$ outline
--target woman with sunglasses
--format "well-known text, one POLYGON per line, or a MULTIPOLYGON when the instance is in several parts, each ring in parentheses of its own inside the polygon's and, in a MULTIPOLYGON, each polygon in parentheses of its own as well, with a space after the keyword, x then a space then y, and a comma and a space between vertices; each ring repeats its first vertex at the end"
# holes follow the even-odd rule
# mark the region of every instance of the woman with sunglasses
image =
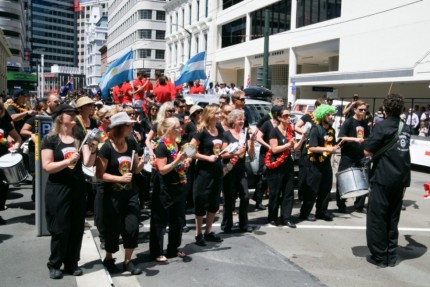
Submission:
POLYGON ((216 213, 219 209, 221 188, 222 188, 223 172, 222 162, 218 156, 222 148, 223 131, 219 124, 221 111, 218 104, 209 104, 203 110, 200 123, 197 128, 197 132, 194 136, 190 143, 198 147, 198 151, 194 158, 198 160, 196 166, 193 191, 195 212, 196 236, 195 235, 196 244, 200 246, 206 246, 206 241, 219 242, 224 240, 212 231, 212 225, 214 221, 216 213), (206 225, 204 235, 202 230, 203 218, 206 214, 206 225))
POLYGON ((223 182, 223 192, 224 200, 223 219, 220 227, 227 233, 232 232, 233 222, 233 213, 236 197, 237 194, 240 198, 239 217, 239 227, 241 232, 252 232, 253 229, 248 225, 248 213, 249 199, 248 182, 246 174, 245 159, 245 155, 247 151, 252 157, 254 154, 254 142, 250 139, 248 134, 242 129, 245 121, 245 115, 243 110, 235 109, 228 114, 228 122, 229 130, 224 132, 222 149, 226 149, 229 144, 236 142, 239 143, 239 150, 233 154, 226 153, 222 155, 224 163, 225 164, 231 163, 233 167, 224 177, 223 182))
POLYGON ((133 173, 139 173, 143 167, 143 161, 138 159, 136 151, 136 143, 128 138, 132 132, 133 125, 135 121, 130 119, 126 112, 119 112, 110 117, 110 124, 109 139, 102 147, 99 153, 96 163, 96 177, 104 182, 104 192, 103 211, 105 234, 105 246, 106 254, 103 263, 110 273, 117 273, 119 272, 112 255, 119 250, 119 236, 121 235, 125 252, 125 256, 123 264, 123 270, 128 271, 133 275, 141 274, 142 270, 134 265, 131 260, 132 254, 138 243, 139 221, 139 204, 138 191, 133 181, 133 173))
POLYGON ((85 182, 81 165, 93 166, 96 156, 97 142, 82 143, 84 138, 77 130, 76 115, 78 110, 66 104, 57 106, 52 115, 53 123, 52 129, 43 140, 41 149, 42 169, 49 174, 45 190, 46 218, 48 229, 51 235, 51 252, 48 264, 50 279, 59 279, 64 276, 60 268, 64 263, 64 271, 74 276, 82 275, 82 271, 78 266, 81 246, 84 229, 85 211, 85 198, 86 194, 82 187, 85 182))
MULTIPOLYGON (((353 103, 352 108, 355 114, 351 117, 346 119, 342 125, 337 139, 342 140, 341 158, 339 163, 338 172, 345 170, 353 166, 361 160, 364 156, 364 147, 363 142, 370 136, 370 131, 366 117, 367 108, 366 103, 360 100, 358 100, 353 103)), ((361 213, 366 213, 365 202, 366 195, 355 198, 354 206, 354 210, 361 213)), ((336 187, 336 199, 339 213, 347 213, 346 199, 341 199, 338 186, 336 187)))
POLYGON ((187 180, 186 173, 189 163, 186 154, 180 150, 180 146, 176 142, 176 138, 180 136, 182 131, 179 120, 174 117, 169 117, 158 124, 158 131, 159 143, 155 151, 157 172, 159 180, 159 186, 155 187, 153 195, 151 207, 150 248, 151 257, 158 262, 166 262, 167 258, 180 257, 184 257, 187 255, 178 249, 181 244, 182 234, 182 228, 185 222, 186 200, 186 184, 187 180), (163 239, 167 223, 169 225, 168 238, 169 239, 166 256, 164 256, 163 249, 163 239))
POLYGON ((294 197, 294 189, 293 185, 294 171, 294 165, 291 151, 300 149, 304 139, 304 137, 298 142, 296 142, 293 128, 290 122, 290 111, 284 106, 276 112, 275 116, 279 124, 271 131, 269 136, 270 150, 266 153, 265 162, 267 169, 267 180, 270 192, 269 194, 268 221, 271 225, 285 225, 291 228, 296 228, 296 225, 292 218, 292 212, 294 197), (278 222, 279 211, 279 207, 281 211, 281 215, 278 222))

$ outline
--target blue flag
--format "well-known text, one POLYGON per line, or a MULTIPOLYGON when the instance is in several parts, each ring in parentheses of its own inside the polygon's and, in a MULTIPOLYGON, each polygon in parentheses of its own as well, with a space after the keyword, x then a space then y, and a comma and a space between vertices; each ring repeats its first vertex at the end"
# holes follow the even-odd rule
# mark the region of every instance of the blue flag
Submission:
POLYGON ((70 92, 68 91, 73 91, 73 83, 71 79, 69 79, 67 83, 63 86, 60 89, 60 96, 65 97, 70 92))
POLYGON ((206 79, 205 68, 205 52, 200 52, 187 61, 185 65, 182 69, 180 74, 178 78, 176 79, 175 84, 177 86, 181 84, 199 79, 206 79))
POLYGON ((103 75, 99 83, 99 85, 102 95, 102 99, 107 99, 109 95, 109 89, 117 85, 129 80, 133 80, 133 70, 132 66, 133 58, 133 54, 132 49, 124 55, 113 62, 106 71, 103 75))

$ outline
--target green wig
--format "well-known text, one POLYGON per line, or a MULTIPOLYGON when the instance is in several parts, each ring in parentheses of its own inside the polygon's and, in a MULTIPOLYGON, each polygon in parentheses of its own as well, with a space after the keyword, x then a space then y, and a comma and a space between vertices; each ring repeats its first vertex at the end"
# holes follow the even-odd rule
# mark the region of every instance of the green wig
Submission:
POLYGON ((330 105, 324 104, 322 104, 315 110, 314 115, 318 122, 322 122, 320 121, 328 114, 336 114, 336 108, 330 105))

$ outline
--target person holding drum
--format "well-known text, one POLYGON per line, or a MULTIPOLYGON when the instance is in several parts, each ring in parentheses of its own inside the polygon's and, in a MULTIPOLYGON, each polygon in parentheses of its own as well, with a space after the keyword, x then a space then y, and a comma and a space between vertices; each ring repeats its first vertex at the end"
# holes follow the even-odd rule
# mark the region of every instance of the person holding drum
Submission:
MULTIPOLYGON (((368 137, 370 133, 369 127, 365 118, 367 108, 366 107, 366 103, 360 100, 356 100, 352 106, 354 113, 353 117, 347 118, 341 127, 338 137, 342 142, 341 157, 338 169, 338 173, 356 165, 364 157, 363 148, 363 143, 368 137)), ((365 202, 366 195, 356 197, 354 204, 355 212, 366 213, 365 202)), ((338 184, 337 183, 336 196, 337 205, 339 213, 347 213, 346 203, 346 199, 341 199, 341 197, 338 184)))
POLYGON ((296 141, 294 132, 290 121, 291 113, 285 105, 273 115, 279 124, 271 130, 269 137, 270 149, 266 154, 264 161, 267 168, 267 180, 270 192, 269 194, 268 217, 268 222, 272 225, 285 225, 291 228, 297 228, 292 216, 292 212, 294 199, 294 189, 293 185, 294 175, 294 166, 293 159, 291 155, 291 151, 300 149, 304 139, 303 136, 299 142, 296 141), (281 215, 278 223, 279 206, 281 211, 281 215))
MULTIPOLYGON (((12 120, 10 115, 6 110, 2 101, 0 101, 0 156, 3 156, 12 151, 14 152, 19 149, 22 141, 20 136, 12 124, 12 120), (13 143, 8 141, 9 137, 13 139, 13 143)), ((0 211, 6 210, 6 205, 5 205, 9 188, 9 184, 4 182, 3 174, 0 171, 0 211)), ((0 225, 5 225, 6 221, 0 215, 0 225)))
POLYGON ((245 164, 245 155, 247 151, 251 157, 254 156, 254 140, 249 138, 247 133, 247 129, 243 130, 243 127, 245 119, 245 114, 243 110, 233 109, 228 116, 228 122, 229 130, 224 132, 223 137, 223 144, 222 149, 226 149, 229 144, 236 142, 239 143, 239 148, 234 154, 226 153, 222 155, 223 160, 225 164, 229 163, 232 164, 232 169, 228 173, 224 175, 223 184, 223 193, 224 199, 223 218, 221 226, 224 232, 228 233, 232 231, 233 225, 233 212, 235 205, 236 195, 237 193, 240 199, 239 216, 239 227, 241 232, 252 232, 253 228, 248 225, 248 214, 249 198, 248 183, 245 164))
POLYGON ((196 234, 195 239, 198 246, 206 246, 206 241, 217 242, 223 242, 222 238, 212 232, 212 225, 214 221, 216 213, 219 209, 220 199, 223 177, 223 165, 218 155, 221 151, 223 135, 223 130, 218 124, 220 120, 221 112, 218 104, 209 104, 203 110, 200 123, 196 133, 190 143, 195 146, 198 146, 198 150, 195 156, 197 160, 193 191, 194 197, 195 214, 196 234), (203 218, 206 214, 206 224, 204 236, 202 231, 203 218))
POLYGON ((119 250, 119 237, 121 234, 125 251, 125 256, 123 264, 123 270, 128 271, 133 275, 137 275, 142 273, 141 269, 133 264, 131 258, 134 250, 137 246, 138 242, 139 224, 139 203, 138 190, 133 181, 133 173, 138 173, 142 170, 144 163, 136 155, 136 143, 128 138, 132 132, 133 125, 135 121, 130 119, 126 112, 118 112, 110 117, 110 124, 109 139, 102 147, 98 155, 96 163, 96 177, 104 182, 104 192, 103 211, 105 234, 105 247, 106 253, 103 263, 110 273, 116 273, 121 272, 115 264, 115 260, 112 255, 119 250))
POLYGON ((403 195, 406 187, 410 186, 411 176, 410 137, 413 131, 409 126, 401 122, 400 115, 404 106, 404 101, 402 97, 396 94, 389 94, 383 101, 384 110, 387 118, 375 125, 369 138, 364 143, 364 156, 374 156, 370 179, 371 192, 369 194, 369 198, 366 229, 367 245, 370 251, 371 255, 367 257, 367 261, 372 264, 382 267, 388 266, 393 267, 398 264, 398 256, 397 252, 398 240, 398 226, 402 204, 403 195), (376 156, 379 150, 385 149, 382 154, 376 156))
POLYGON ((186 186, 187 180, 186 173, 190 160, 185 152, 181 150, 176 142, 176 138, 180 136, 182 130, 179 120, 174 117, 169 117, 158 124, 158 131, 159 143, 155 151, 156 159, 155 164, 159 181, 159 186, 154 187, 151 205, 150 246, 151 257, 158 262, 166 262, 167 258, 180 257, 184 257, 187 255, 178 249, 181 244, 182 234, 182 230, 184 223, 186 207, 186 186), (169 226, 168 237, 169 239, 166 256, 164 256, 163 249, 163 241, 165 230, 167 223, 169 226))
POLYGON ((318 124, 311 127, 309 134, 309 141, 306 147, 307 151, 306 163, 303 168, 307 168, 305 182, 302 183, 303 193, 303 203, 300 212, 300 219, 304 220, 313 221, 320 219, 327 221, 333 221, 333 216, 327 213, 329 197, 333 182, 333 174, 330 160, 332 153, 336 152, 339 147, 336 143, 335 132, 332 127, 333 119, 333 115, 337 112, 333 106, 322 104, 314 111, 314 116, 318 124), (310 214, 314 204, 316 208, 316 212, 315 216, 310 214))
POLYGON ((96 157, 97 143, 84 143, 82 138, 77 131, 75 118, 77 113, 76 109, 66 104, 57 106, 52 115, 53 121, 52 129, 43 140, 41 149, 42 169, 49 174, 46 186, 45 196, 47 225, 51 236, 51 252, 48 264, 50 279, 60 279, 63 275, 60 267, 64 263, 64 271, 75 276, 82 275, 82 271, 78 266, 81 246, 84 229, 85 211, 85 192, 82 188, 84 181, 82 165, 93 166, 96 157))

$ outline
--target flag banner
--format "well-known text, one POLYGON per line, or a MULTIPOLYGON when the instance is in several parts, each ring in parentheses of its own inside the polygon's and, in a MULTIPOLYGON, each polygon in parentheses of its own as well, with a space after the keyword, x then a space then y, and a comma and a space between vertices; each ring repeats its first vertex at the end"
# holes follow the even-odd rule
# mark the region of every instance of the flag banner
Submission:
POLYGON ((117 85, 122 83, 133 79, 133 70, 132 66, 133 58, 133 53, 131 49, 130 51, 113 62, 106 71, 103 75, 99 83, 99 85, 102 95, 103 99, 107 99, 109 95, 109 89, 117 85))
POLYGON ((176 79, 175 84, 177 86, 181 84, 199 79, 206 79, 205 68, 205 52, 200 52, 187 61, 185 65, 182 69, 180 74, 178 78, 176 79))
POLYGON ((61 86, 60 91, 60 96, 63 97, 67 96, 68 93, 73 91, 73 79, 71 79, 69 78, 68 82, 63 86, 61 86))

